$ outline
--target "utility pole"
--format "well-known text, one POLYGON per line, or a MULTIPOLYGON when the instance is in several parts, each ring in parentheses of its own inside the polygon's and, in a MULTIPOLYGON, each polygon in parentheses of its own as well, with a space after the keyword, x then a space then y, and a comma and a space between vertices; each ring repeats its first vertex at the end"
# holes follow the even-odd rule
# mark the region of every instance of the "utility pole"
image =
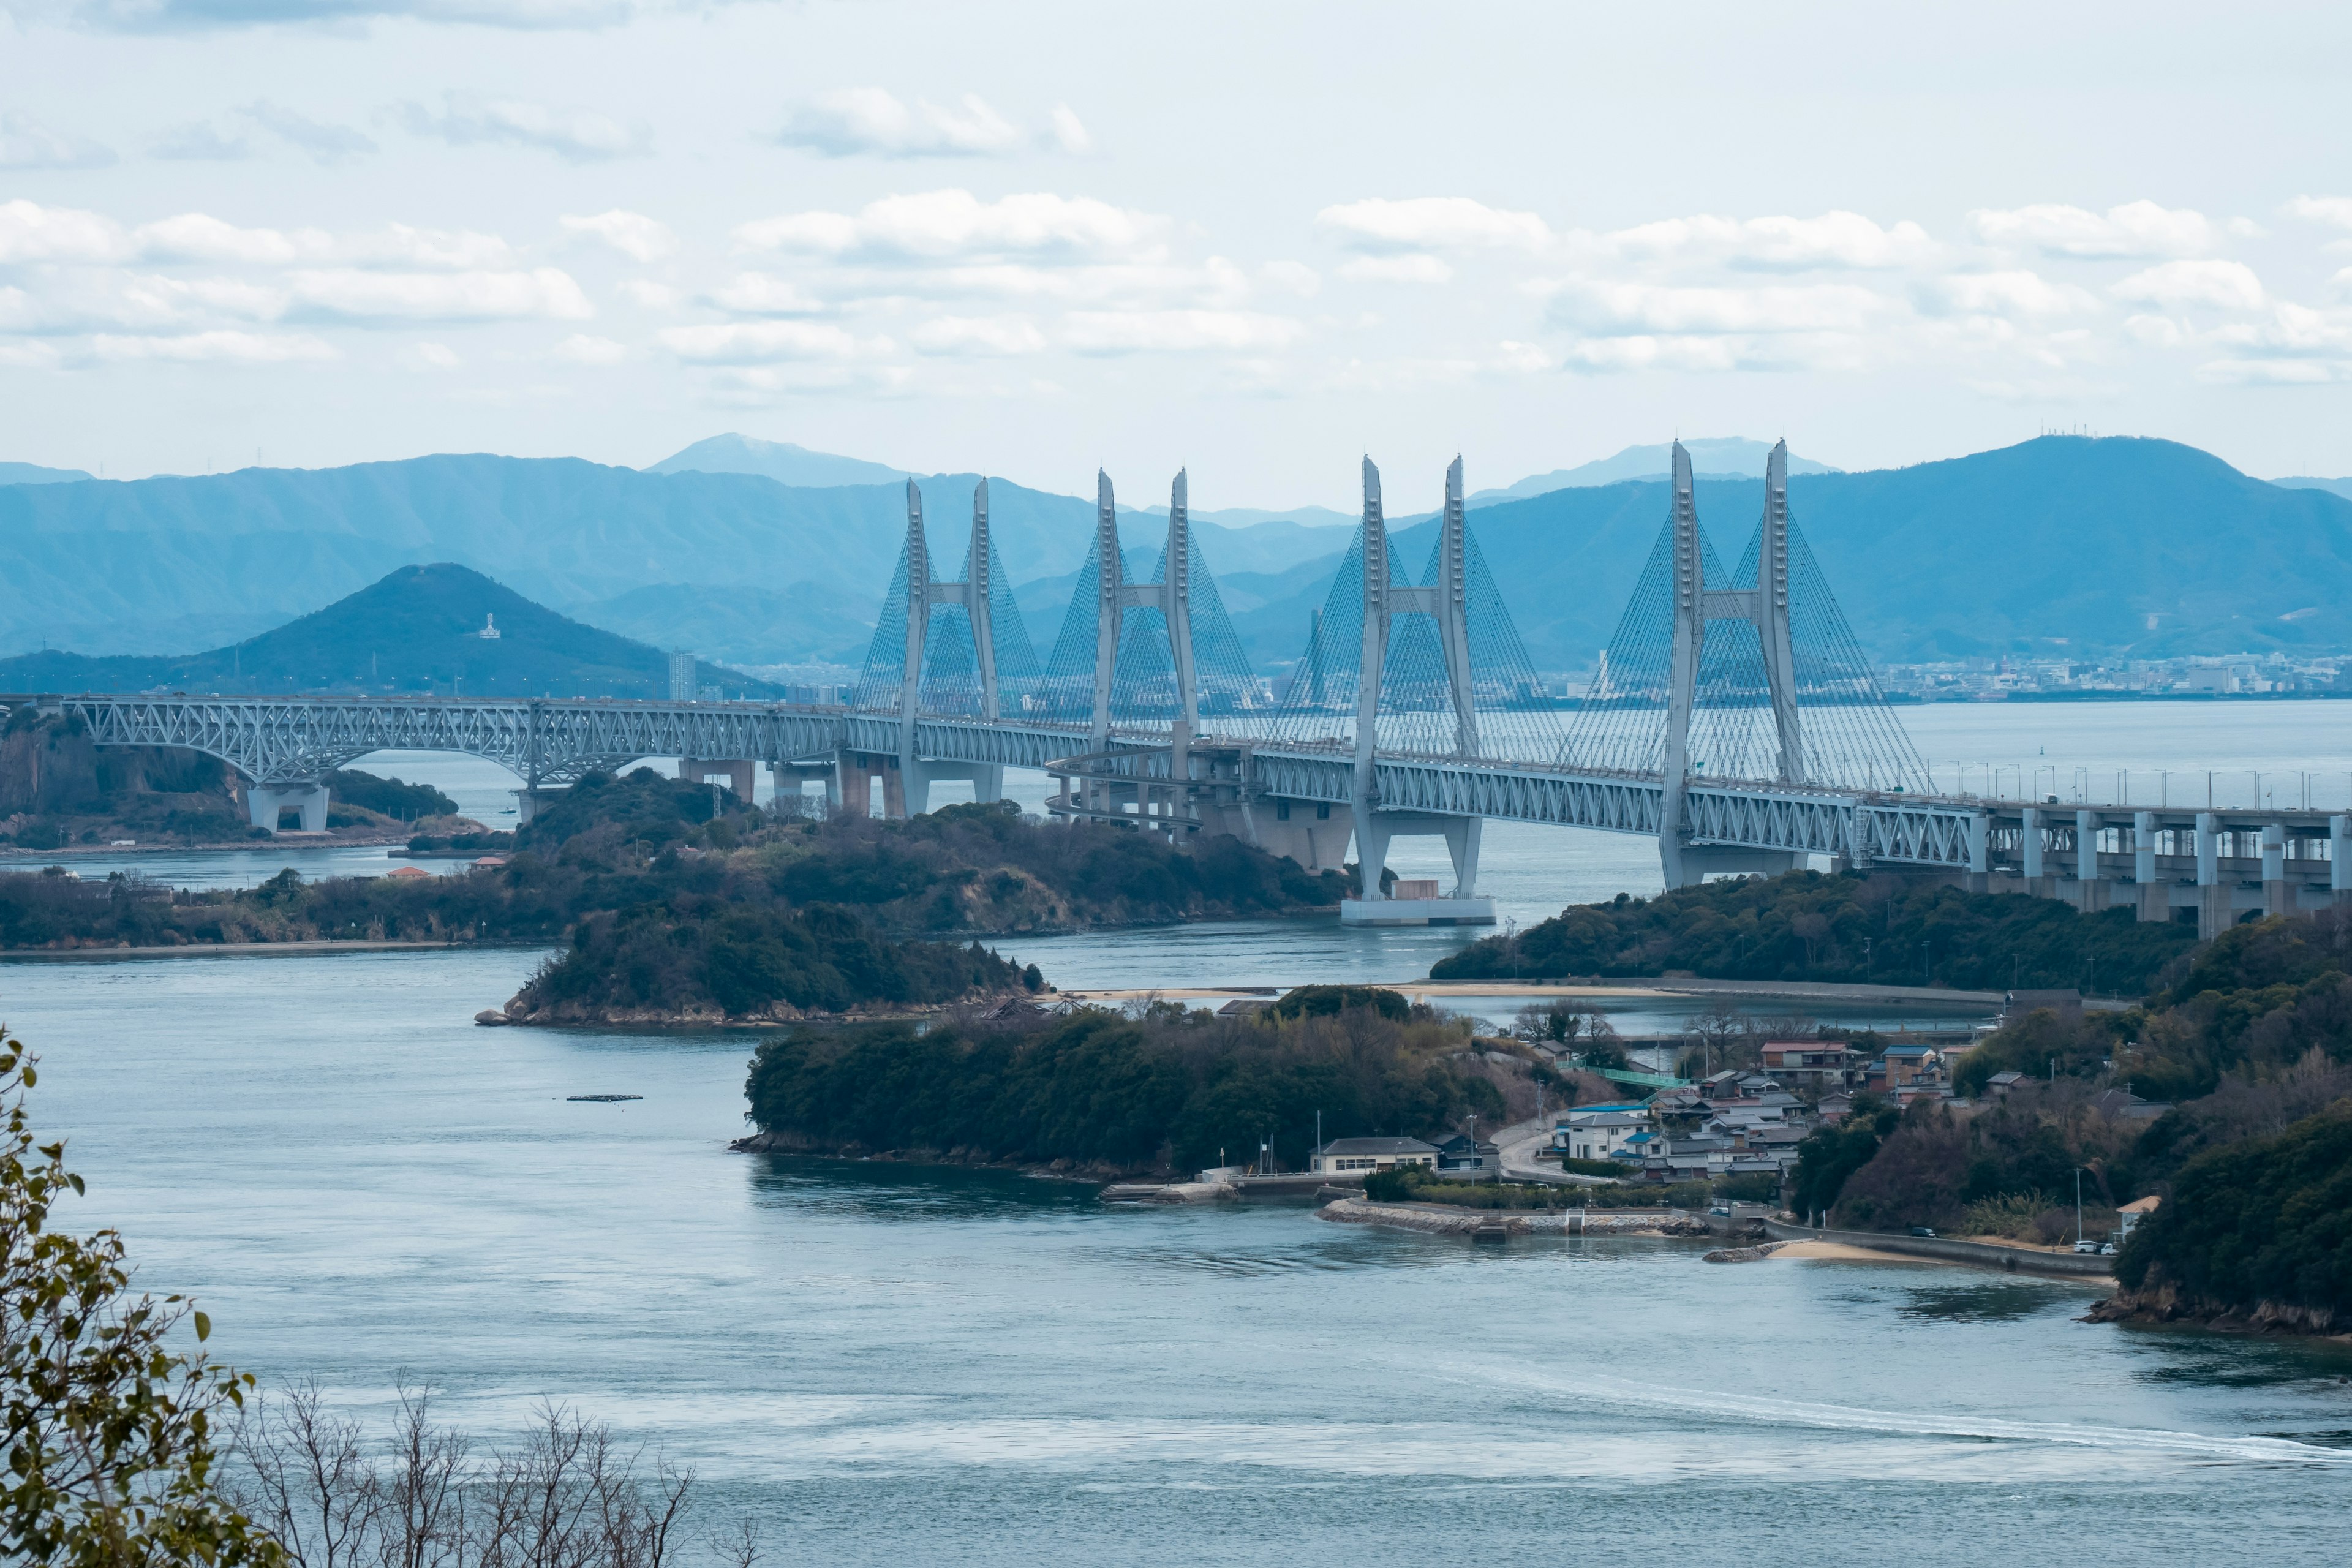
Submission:
POLYGON ((2076 1167, 2074 1173, 2076 1194, 2077 1226, 2076 1243, 2079 1247, 2084 1239, 2084 1229, 2081 1184, 2082 1167, 2076 1167))

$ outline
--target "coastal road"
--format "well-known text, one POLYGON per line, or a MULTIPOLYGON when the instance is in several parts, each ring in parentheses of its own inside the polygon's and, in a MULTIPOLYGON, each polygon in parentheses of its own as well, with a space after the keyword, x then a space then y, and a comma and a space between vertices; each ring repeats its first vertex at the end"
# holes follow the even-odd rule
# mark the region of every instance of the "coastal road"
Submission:
POLYGON ((1574 1186, 1601 1184, 1601 1178, 1565 1173, 1557 1168, 1538 1164, 1536 1152, 1548 1145, 1554 1125, 1551 1115, 1499 1128, 1492 1136, 1500 1154, 1503 1174, 1507 1179, 1556 1185, 1574 1186))

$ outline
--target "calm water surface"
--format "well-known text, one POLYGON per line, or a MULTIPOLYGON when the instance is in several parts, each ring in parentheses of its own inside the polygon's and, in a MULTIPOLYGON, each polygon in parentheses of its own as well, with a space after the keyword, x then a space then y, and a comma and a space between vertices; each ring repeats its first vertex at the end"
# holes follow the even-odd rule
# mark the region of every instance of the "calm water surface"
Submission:
POLYGON ((572 1403, 698 1468, 713 1513, 746 1509, 768 1519, 774 1563, 1193 1563, 1612 1561, 1643 1563, 2341 1562, 2352 1489, 2352 1354, 2082 1324, 2088 1289, 1911 1264, 1705 1264, 1688 1243, 1555 1243, 1496 1248, 1322 1224, 1305 1207, 1109 1210, 1070 1183, 730 1154, 749 1040, 476 1029, 467 1018, 517 987, 533 954, 460 952, 0 966, 0 1012, 44 1057, 37 1110, 91 1184, 73 1221, 122 1226, 150 1287, 198 1292, 223 1354, 272 1379, 317 1375, 342 1405, 375 1411, 403 1373, 438 1384, 450 1415, 479 1431, 513 1426, 543 1397, 572 1403), (567 1103, 591 1091, 643 1094, 625 1105, 567 1103))

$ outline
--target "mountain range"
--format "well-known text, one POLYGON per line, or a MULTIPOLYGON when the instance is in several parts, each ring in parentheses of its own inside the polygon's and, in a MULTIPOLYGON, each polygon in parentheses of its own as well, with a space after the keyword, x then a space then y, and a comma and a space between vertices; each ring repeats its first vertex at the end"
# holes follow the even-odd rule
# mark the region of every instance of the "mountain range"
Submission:
MULTIPOLYGON (((159 656, 239 645, 408 565, 454 563, 589 626, 733 663, 860 662, 904 537, 905 480, 887 466, 723 436, 640 471, 572 459, 446 455, 323 470, 250 469, 214 477, 0 484, 0 650, 68 647, 86 655, 159 656), (706 460, 823 478, 878 469, 883 482, 787 485, 767 472, 706 471, 706 460)), ((2053 437, 1941 462, 1855 474, 1797 463, 1790 502, 1867 650, 1888 661, 1989 654, 2126 655, 2352 649, 2352 500, 2315 483, 2266 484, 2191 447, 2158 440, 2053 437)), ((1588 484, 1597 468, 1662 466, 1664 448, 1634 449, 1483 495, 1475 530, 1538 666, 1552 671, 1585 668, 1607 638, 1666 512, 1664 479, 1639 476, 1588 484)), ((1202 550, 1255 663, 1271 668, 1296 658, 1349 539, 1343 516, 1236 510, 1194 514, 1202 550)), ((1094 501, 991 479, 991 523, 1040 653, 1050 647, 1093 533, 1094 501)), ((1761 442, 1697 441, 1699 510, 1721 556, 1736 561, 1761 506, 1760 479, 1713 470, 1760 467, 1761 442)), ((919 478, 932 550, 943 574, 961 573, 975 475, 919 478)), ((1164 509, 1121 509, 1121 537, 1134 562, 1156 560, 1164 509)), ((1427 552, 1427 515, 1390 520, 1409 570, 1417 574, 1427 552)))

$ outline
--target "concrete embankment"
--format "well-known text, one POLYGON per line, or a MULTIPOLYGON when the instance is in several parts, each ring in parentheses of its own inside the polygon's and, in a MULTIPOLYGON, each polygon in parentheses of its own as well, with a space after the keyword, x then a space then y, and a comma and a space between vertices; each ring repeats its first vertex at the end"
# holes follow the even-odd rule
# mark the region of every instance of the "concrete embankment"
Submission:
POLYGON ((2111 1258, 2053 1252, 1957 1238, 1919 1237, 1810 1227, 1769 1218, 1762 1221, 1767 1235, 1777 1240, 1791 1242, 1823 1241, 1873 1253, 1960 1263, 2013 1273, 2025 1272, 2073 1279, 2087 1283, 2113 1286, 2111 1258))
POLYGON ((1435 1234, 1465 1236, 1498 1226, 1511 1235, 1594 1236, 1706 1236, 1707 1228, 1695 1217, 1676 1211, 1581 1210, 1519 1211, 1468 1208, 1446 1205, 1375 1202, 1360 1198, 1343 1198, 1326 1205, 1319 1212, 1319 1218, 1335 1222, 1380 1225, 1435 1234))

